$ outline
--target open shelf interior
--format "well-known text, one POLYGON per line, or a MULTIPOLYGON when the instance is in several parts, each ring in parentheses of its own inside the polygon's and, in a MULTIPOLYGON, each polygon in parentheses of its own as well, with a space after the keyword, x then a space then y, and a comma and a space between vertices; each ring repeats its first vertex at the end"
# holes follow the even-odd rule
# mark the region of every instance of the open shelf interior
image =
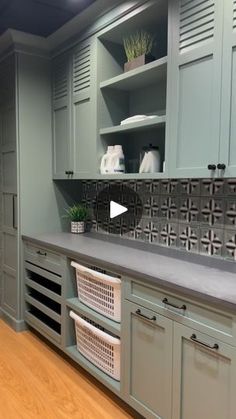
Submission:
MULTIPOLYGON (((137 178, 147 174, 139 174, 140 157, 143 148, 151 144, 159 149, 161 159, 160 176, 163 172, 165 159, 166 111, 167 81, 168 53, 167 47, 168 43, 168 1, 160 0, 151 4, 147 3, 139 7, 119 22, 115 23, 100 35, 97 44, 97 58, 98 62, 97 71, 98 90, 97 111, 98 130, 97 137, 97 172, 100 177, 100 165, 102 157, 107 152, 107 146, 122 145, 125 157, 126 173, 118 175, 121 178, 130 174, 137 178), (155 61, 124 73, 124 65, 127 60, 123 45, 123 38, 136 32, 138 30, 145 30, 153 34, 155 38, 155 45, 151 54, 155 57, 155 61), (122 125, 122 121, 136 115, 156 116, 154 118, 122 125)), ((150 173, 149 177, 157 174, 150 173)))
POLYGON ((28 270, 27 271, 27 276, 30 280, 46 289, 51 291, 56 294, 60 296, 61 294, 61 285, 58 284, 52 281, 47 278, 40 275, 32 271, 28 270))
POLYGON ((165 159, 165 125, 158 128, 152 129, 148 129, 144 131, 140 131, 120 134, 115 135, 111 134, 110 135, 100 136, 98 143, 98 151, 97 149, 98 157, 98 171, 99 173, 101 159, 107 149, 107 146, 121 144, 124 152, 125 158, 126 173, 135 174, 139 172, 140 159, 142 150, 143 147, 151 144, 154 146, 159 148, 161 159, 161 171, 162 173, 165 159))
POLYGON ((99 37, 98 50, 98 67, 100 75, 100 82, 102 82, 123 73, 124 64, 127 60, 123 46, 123 39, 124 37, 134 33, 138 30, 146 30, 155 36, 155 44, 153 48, 152 55, 157 59, 167 56, 167 43, 168 21, 168 2, 165 0, 160 0, 150 7, 143 6, 137 9, 137 11, 117 25, 111 27, 99 37))
POLYGON ((134 115, 163 116, 166 112, 166 83, 158 82, 143 88, 128 92, 109 89, 103 90, 99 96, 98 103, 98 109, 100 125, 100 129, 120 125, 121 121, 134 115))
POLYGON ((67 305, 70 309, 74 310, 82 315, 87 317, 96 322, 96 321, 110 332, 118 336, 120 336, 120 323, 117 323, 111 319, 108 318, 92 309, 81 302, 80 302, 78 298, 75 297, 67 300, 67 305))
POLYGON ((61 325, 57 322, 44 313, 40 310, 32 305, 27 303, 28 308, 27 312, 29 313, 34 317, 51 329, 60 335, 61 333, 61 325))

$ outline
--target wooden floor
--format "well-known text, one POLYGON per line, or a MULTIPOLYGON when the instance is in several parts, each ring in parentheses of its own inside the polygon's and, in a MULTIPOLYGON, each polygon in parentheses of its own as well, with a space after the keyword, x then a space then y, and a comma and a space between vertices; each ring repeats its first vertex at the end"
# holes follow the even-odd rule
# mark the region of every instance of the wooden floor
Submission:
POLYGON ((31 332, 16 333, 0 320, 0 419, 32 419, 36 418, 45 419, 115 419, 136 418, 132 413, 128 413, 121 408, 118 400, 112 397, 111 393, 107 391, 81 369, 76 368, 49 347, 31 332))

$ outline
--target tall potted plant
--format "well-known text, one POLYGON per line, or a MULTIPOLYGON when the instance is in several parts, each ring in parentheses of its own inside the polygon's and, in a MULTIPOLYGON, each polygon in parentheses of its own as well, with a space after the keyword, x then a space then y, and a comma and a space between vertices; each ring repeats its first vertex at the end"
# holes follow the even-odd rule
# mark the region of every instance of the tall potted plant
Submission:
POLYGON ((85 229, 85 222, 87 221, 89 214, 89 209, 84 206, 80 204, 75 204, 64 211, 66 211, 66 213, 65 217, 69 219, 71 223, 71 232, 74 233, 84 233, 85 229))
POLYGON ((128 62, 127 60, 124 66, 124 71, 126 72, 148 63, 155 60, 155 59, 151 54, 153 48, 154 42, 154 36, 148 32, 144 30, 137 30, 134 34, 127 36, 123 39, 124 47, 128 62))

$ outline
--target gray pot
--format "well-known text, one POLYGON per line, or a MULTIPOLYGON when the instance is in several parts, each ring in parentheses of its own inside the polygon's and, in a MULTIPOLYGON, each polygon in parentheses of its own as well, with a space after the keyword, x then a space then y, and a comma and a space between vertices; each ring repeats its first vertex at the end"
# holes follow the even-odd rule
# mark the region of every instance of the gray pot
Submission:
POLYGON ((80 234, 85 232, 85 222, 73 222, 72 220, 71 225, 71 233, 80 234))

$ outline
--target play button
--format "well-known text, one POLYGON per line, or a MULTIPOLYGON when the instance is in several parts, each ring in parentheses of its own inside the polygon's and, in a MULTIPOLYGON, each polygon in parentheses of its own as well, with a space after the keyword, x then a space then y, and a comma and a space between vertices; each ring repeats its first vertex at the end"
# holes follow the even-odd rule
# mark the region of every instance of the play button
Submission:
POLYGON ((113 219, 128 211, 128 208, 124 207, 126 206, 121 205, 116 202, 112 201, 110 201, 110 218, 113 219))
POLYGON ((139 224, 142 217, 143 207, 141 199, 135 190, 121 183, 117 183, 111 181, 97 193, 93 206, 93 219, 97 226, 98 231, 101 229, 109 233, 121 236, 125 236, 136 229, 139 224))

